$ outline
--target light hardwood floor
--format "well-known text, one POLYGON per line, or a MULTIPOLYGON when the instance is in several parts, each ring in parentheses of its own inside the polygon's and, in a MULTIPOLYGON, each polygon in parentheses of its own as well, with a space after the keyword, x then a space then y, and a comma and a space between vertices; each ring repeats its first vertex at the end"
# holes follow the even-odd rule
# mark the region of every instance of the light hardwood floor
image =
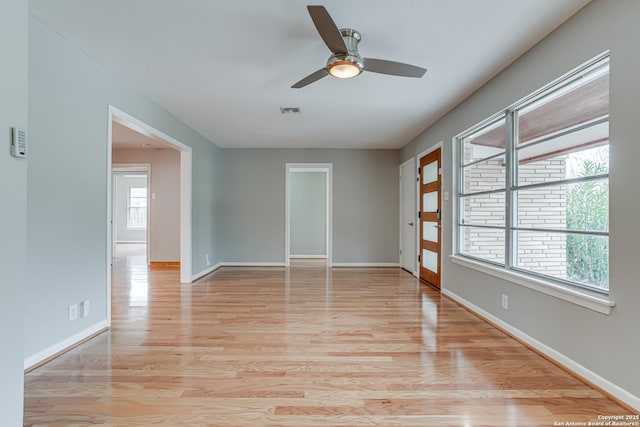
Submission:
POLYGON ((625 409, 418 281, 404 270, 389 268, 329 269, 318 263, 294 263, 291 268, 224 268, 192 285, 179 285, 179 270, 147 270, 143 254, 121 253, 113 273, 113 328, 25 376, 25 426, 55 425, 60 426, 292 426, 554 426, 554 422, 595 421, 599 415, 628 414, 625 409))

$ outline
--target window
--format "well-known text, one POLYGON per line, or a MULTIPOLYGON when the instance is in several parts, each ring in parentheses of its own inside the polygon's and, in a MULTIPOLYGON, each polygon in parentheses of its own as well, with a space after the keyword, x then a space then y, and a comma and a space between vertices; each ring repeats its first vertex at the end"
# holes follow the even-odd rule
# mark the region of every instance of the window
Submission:
POLYGON ((462 190, 459 196, 460 249, 462 253, 503 266, 505 265, 506 195, 506 167, 505 134, 506 116, 503 114, 460 139, 461 149, 462 190))
POLYGON ((147 188, 145 187, 140 188, 134 187, 129 187, 128 198, 127 225, 127 229, 146 229, 147 223, 147 188))
POLYGON ((607 54, 595 60, 513 106, 456 137, 457 151, 457 245, 456 254, 499 267, 608 294, 608 275, 609 216, 608 211, 609 166, 609 59, 607 54))

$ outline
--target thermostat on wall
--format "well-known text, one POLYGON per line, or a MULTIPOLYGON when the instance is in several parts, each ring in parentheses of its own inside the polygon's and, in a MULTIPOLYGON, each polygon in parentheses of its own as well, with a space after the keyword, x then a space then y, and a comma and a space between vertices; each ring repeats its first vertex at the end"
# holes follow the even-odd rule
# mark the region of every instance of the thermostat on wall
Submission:
POLYGON ((27 149, 27 138, 26 131, 12 127, 11 155, 17 158, 25 158, 27 149))

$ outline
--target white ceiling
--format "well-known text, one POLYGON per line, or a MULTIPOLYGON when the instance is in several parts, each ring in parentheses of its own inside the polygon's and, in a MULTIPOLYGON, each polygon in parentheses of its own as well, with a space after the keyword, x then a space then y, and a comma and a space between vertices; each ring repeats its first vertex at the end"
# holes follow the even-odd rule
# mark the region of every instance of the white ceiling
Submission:
POLYGON ((168 148, 175 149, 171 144, 153 135, 147 134, 141 129, 135 130, 131 124, 114 120, 112 124, 112 149, 163 149, 168 148))
POLYGON ((316 31, 306 9, 308 2, 297 0, 236 0, 230 1, 192 0, 30 0, 31 13, 108 68, 220 147, 400 148, 590 1, 588 0, 329 0, 310 4, 324 4, 339 28, 350 27, 361 32, 360 52, 363 56, 393 60, 425 67, 429 70, 422 79, 395 77, 366 72, 354 79, 343 80, 327 77, 303 89, 290 89, 292 84, 325 65, 329 52, 316 31), (282 115, 279 109, 283 107, 301 107, 301 115, 282 115))

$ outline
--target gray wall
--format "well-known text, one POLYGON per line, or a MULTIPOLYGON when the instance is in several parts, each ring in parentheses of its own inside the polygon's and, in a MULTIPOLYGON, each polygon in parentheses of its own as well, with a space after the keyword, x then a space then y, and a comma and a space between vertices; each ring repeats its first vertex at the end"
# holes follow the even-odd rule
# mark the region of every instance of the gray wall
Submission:
MULTIPOLYGON (((150 188, 149 194, 155 194, 156 198, 148 201, 150 212, 150 262, 175 262, 180 261, 180 152, 173 149, 114 149, 112 153, 112 163, 151 163, 151 174, 149 182, 150 188)), ((200 267, 195 273, 204 269, 200 267)), ((216 217, 212 212, 212 217, 216 217)))
POLYGON ((289 177, 290 195, 290 252, 291 256, 326 255, 326 209, 327 173, 321 172, 291 172, 289 177))
POLYGON ((220 205, 221 223, 220 239, 224 249, 224 261, 284 263, 285 255, 285 189, 286 163, 333 163, 333 261, 339 263, 398 263, 398 205, 399 201, 398 150, 226 149, 222 151, 221 179, 224 183, 220 205))
POLYGON ((99 64, 33 17, 29 22, 29 117, 31 149, 29 163, 27 200, 28 306, 26 312, 25 355, 29 357, 104 321, 106 315, 107 201, 108 154, 107 150, 108 104, 112 105, 191 147, 193 151, 193 243, 193 274, 205 270, 205 252, 217 263, 215 185, 213 172, 219 152, 217 147, 144 96, 111 74, 99 64), (68 305, 91 299, 91 314, 70 324, 68 320, 68 305))
POLYGON ((0 77, 0 235, 0 270, 2 277, 0 284, 0 341, 2 348, 0 355, 0 426, 21 426, 23 411, 23 346, 24 300, 26 249, 26 200, 27 160, 10 157, 11 128, 15 127, 27 130, 27 39, 28 35, 27 16, 27 2, 20 0, 3 0, 0 4, 0 56, 3 60, 3 68, 0 77))
POLYGON ((118 243, 123 242, 135 242, 146 243, 147 229, 128 229, 127 222, 129 188, 147 188, 147 179, 146 175, 142 175, 134 177, 124 173, 115 173, 115 189, 113 201, 114 207, 114 223, 116 240, 118 243))
MULTIPOLYGON (((640 323, 640 289, 638 285, 637 250, 640 234, 637 220, 640 216, 637 165, 640 154, 638 139, 638 114, 640 57, 638 53, 640 2, 633 0, 595 0, 486 85, 403 148, 401 158, 406 159, 440 141, 444 141, 443 160, 444 170, 443 179, 444 190, 453 195, 451 176, 452 155, 451 140, 455 135, 504 108, 607 49, 611 50, 610 80, 610 287, 611 297, 617 304, 611 315, 607 316, 450 262, 447 257, 443 257, 442 274, 443 287, 455 293, 635 395, 640 397, 640 372, 638 365, 640 342, 637 338, 637 328, 640 323), (500 309, 501 293, 509 294, 509 311, 500 309)), ((443 254, 452 253, 451 199, 444 202, 443 254)))

